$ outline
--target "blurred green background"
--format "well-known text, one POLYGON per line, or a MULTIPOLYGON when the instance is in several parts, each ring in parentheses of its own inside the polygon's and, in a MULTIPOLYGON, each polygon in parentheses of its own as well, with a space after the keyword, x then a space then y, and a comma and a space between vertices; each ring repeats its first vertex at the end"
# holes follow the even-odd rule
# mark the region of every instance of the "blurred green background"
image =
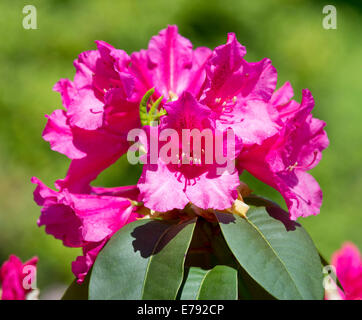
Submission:
MULTIPOLYGON (((271 58, 279 74, 278 87, 288 80, 292 83, 299 101, 302 88, 310 88, 316 100, 314 115, 326 121, 330 144, 320 164, 313 172, 324 192, 324 201, 320 215, 299 220, 309 232, 322 253, 328 258, 346 240, 354 241, 362 250, 361 218, 362 190, 362 106, 361 102, 362 84, 362 6, 360 1, 303 1, 179 0, 124 0, 118 1, 46 0, 1 0, 0 5, 0 234, 0 264, 13 252, 25 260, 34 255, 39 255, 38 287, 45 290, 67 284, 73 279, 69 263, 80 253, 78 249, 67 248, 35 224, 41 210, 33 203, 30 176, 37 176, 51 187, 56 179, 64 177, 69 161, 66 157, 50 150, 49 145, 40 138, 46 121, 44 115, 61 106, 60 96, 51 89, 60 77, 73 78, 74 72, 72 62, 80 52, 96 48, 93 40, 103 40, 130 53, 147 47, 149 38, 168 24, 177 24, 181 34, 189 38, 195 46, 214 47, 225 42, 227 32, 235 32, 239 40, 248 49, 246 60, 256 61, 266 57, 271 58), (327 4, 334 4, 337 9, 337 30, 325 30, 322 26, 322 7, 327 4), (28 4, 36 5, 38 30, 25 30, 22 26, 22 8, 28 4)), ((136 184, 140 171, 129 166, 123 159, 100 176, 95 183, 110 186, 136 184)), ((279 194, 245 174, 243 178, 258 194, 264 194, 282 203, 279 194)))

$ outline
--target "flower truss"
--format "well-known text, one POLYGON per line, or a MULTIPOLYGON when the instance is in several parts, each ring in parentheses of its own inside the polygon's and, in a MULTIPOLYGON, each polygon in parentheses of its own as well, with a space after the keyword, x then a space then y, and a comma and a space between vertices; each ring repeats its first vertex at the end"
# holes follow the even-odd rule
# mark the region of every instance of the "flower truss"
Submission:
POLYGON ((34 194, 35 202, 42 207, 38 225, 45 226, 46 232, 61 240, 65 246, 82 248, 83 254, 73 262, 72 269, 79 282, 83 281, 100 251, 113 234, 128 223, 148 215, 163 215, 168 212, 183 215, 185 207, 194 206, 201 215, 210 209, 244 214, 239 176, 244 170, 279 191, 284 198, 292 220, 319 213, 322 200, 322 192, 317 182, 307 171, 316 166, 321 159, 321 152, 329 145, 324 122, 313 117, 314 100, 308 89, 303 90, 300 104, 293 99, 293 89, 288 82, 276 91, 277 72, 269 59, 248 63, 244 58, 246 50, 237 40, 233 33, 228 34, 227 41, 213 50, 203 47, 194 49, 190 41, 178 34, 177 26, 169 26, 151 39, 147 49, 129 54, 102 41, 96 41, 97 50, 82 52, 74 62, 76 72, 73 80, 61 79, 53 88, 60 93, 64 109, 59 109, 50 114, 42 137, 50 143, 51 149, 67 156, 71 161, 66 177, 55 182, 56 191, 49 188, 36 178, 31 181, 37 185, 34 194), (129 150, 128 133, 134 129, 145 129, 147 138, 151 140, 154 127, 149 120, 155 120, 158 131, 208 130, 213 138, 231 129, 235 137, 235 150, 229 157, 237 166, 218 174, 224 165, 213 160, 225 151, 215 149, 208 162, 205 154, 185 154, 181 144, 173 145, 177 152, 177 163, 168 163, 160 157, 151 163, 145 163, 137 185, 112 188, 93 187, 90 183, 129 150))

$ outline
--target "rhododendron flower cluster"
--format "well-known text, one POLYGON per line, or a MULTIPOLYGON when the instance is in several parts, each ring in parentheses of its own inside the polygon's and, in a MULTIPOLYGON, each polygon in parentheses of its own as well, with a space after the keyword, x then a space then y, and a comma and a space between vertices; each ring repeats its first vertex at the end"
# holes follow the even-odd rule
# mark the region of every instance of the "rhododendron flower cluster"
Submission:
POLYGON ((33 283, 36 279, 35 280, 36 273, 34 273, 38 261, 38 257, 34 257, 28 261, 24 263, 15 255, 11 255, 7 261, 5 261, 0 269, 1 298, 3 300, 25 300, 27 296, 32 290, 33 283))
MULTIPOLYGON (((62 79, 53 88, 60 93, 64 109, 55 110, 48 118, 42 137, 50 143, 51 148, 67 156, 71 161, 66 177, 55 182, 57 191, 48 188, 37 178, 31 179, 37 186, 34 194, 36 203, 43 207, 38 224, 45 227, 46 232, 63 241, 66 246, 82 248, 84 254, 73 263, 73 271, 81 283, 98 253, 111 236, 124 225, 147 214, 162 213, 176 209, 181 210, 190 204, 201 210, 228 210, 235 207, 235 201, 239 201, 237 188, 240 184, 239 175, 245 170, 280 192, 285 200, 292 220, 319 213, 322 200, 322 193, 316 181, 307 171, 317 165, 321 158, 321 152, 329 145, 323 121, 313 118, 311 112, 314 106, 313 96, 305 89, 301 103, 292 100, 293 90, 288 82, 276 91, 277 73, 269 58, 256 62, 247 62, 244 58, 246 50, 230 32, 225 43, 212 50, 203 47, 194 49, 190 41, 180 35, 176 26, 169 26, 151 39, 147 49, 129 54, 102 41, 96 41, 97 50, 82 52, 74 63, 76 70, 74 80, 62 79), (191 154, 189 163, 171 164, 164 163, 161 158, 155 163, 146 163, 137 185, 106 188, 93 187, 90 183, 104 170, 126 153, 130 145, 127 137, 130 130, 143 127, 152 137, 152 127, 140 119, 140 108, 143 98, 150 89, 154 89, 147 106, 149 112, 157 100, 156 116, 159 130, 172 129, 179 132, 183 129, 198 130, 208 129, 215 135, 231 129, 235 136, 235 150, 230 157, 237 164, 233 171, 227 170, 222 174, 216 174, 221 165, 206 163, 204 158, 196 158, 191 154)), ((180 147, 179 159, 184 159, 183 151, 180 147)), ((214 149, 214 156, 225 151, 214 149)))

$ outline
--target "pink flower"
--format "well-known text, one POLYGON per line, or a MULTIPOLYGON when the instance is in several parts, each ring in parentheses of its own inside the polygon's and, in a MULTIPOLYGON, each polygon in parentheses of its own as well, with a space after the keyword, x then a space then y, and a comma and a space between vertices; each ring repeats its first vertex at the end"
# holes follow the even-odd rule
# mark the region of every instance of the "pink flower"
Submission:
MULTIPOLYGON (((116 231, 141 216, 141 209, 146 209, 156 217, 167 211, 179 214, 189 202, 197 209, 230 209, 238 196, 239 174, 246 170, 259 179, 279 191, 285 199, 292 219, 319 213, 322 200, 322 193, 317 182, 307 171, 317 165, 321 158, 321 153, 328 145, 328 139, 324 129, 325 123, 311 116, 314 101, 309 91, 304 89, 301 104, 293 100, 293 90, 288 82, 276 92, 277 72, 268 59, 250 63, 245 60, 246 49, 239 43, 233 33, 228 34, 226 43, 211 50, 207 48, 193 48, 191 42, 178 34, 177 26, 169 26, 149 41, 148 49, 130 54, 97 40, 97 50, 82 52, 74 63, 76 70, 74 80, 61 79, 53 88, 61 94, 64 109, 55 110, 48 118, 42 137, 50 143, 51 149, 67 156, 71 161, 66 177, 55 182, 58 192, 49 188, 36 178, 31 179, 37 186, 34 192, 34 200, 42 207, 38 225, 44 225, 46 232, 61 240, 65 246, 82 248, 83 254, 72 263, 72 269, 79 282, 83 281, 99 252, 116 231), (178 133, 179 141, 170 143, 164 140, 158 144, 156 160, 145 164, 137 186, 113 188, 92 187, 90 183, 103 171, 125 154, 129 147, 127 136, 130 130, 144 126, 148 140, 161 137, 163 131, 172 130, 178 133), (211 132, 213 148, 210 163, 207 159, 205 144, 201 148, 205 154, 185 154, 181 140, 183 129, 211 132), (146 115, 147 121, 140 119, 140 103, 148 91, 154 89, 142 116, 159 99, 157 114, 158 126, 144 125, 152 116, 146 115), (217 138, 224 137, 227 131, 233 131, 236 148, 229 154, 224 140, 217 148, 217 138), (160 154, 166 145, 176 151, 178 161, 170 163, 160 154), (227 156, 227 165, 216 160, 220 155, 227 156), (237 161, 237 169, 228 167, 228 163, 237 161)), ((148 161, 152 156, 149 151, 145 157, 148 161)))
MULTIPOLYGON (((165 53, 155 55, 158 59, 160 65, 168 71, 155 79, 148 77, 150 83, 166 88, 161 93, 176 101, 167 103, 162 106, 167 110, 167 116, 162 117, 159 130, 173 129, 181 133, 181 129, 205 129, 205 122, 207 128, 213 130, 215 137, 215 131, 224 132, 228 129, 233 130, 236 136, 236 152, 229 161, 234 160, 241 147, 241 140, 244 145, 259 144, 263 141, 277 132, 278 124, 272 121, 272 114, 269 113, 268 102, 275 88, 276 82, 276 72, 269 60, 265 59, 256 63, 248 63, 243 58, 246 52, 245 48, 238 43, 234 34, 229 34, 227 43, 215 49, 206 62, 202 64, 205 75, 202 86, 193 86, 191 91, 190 86, 182 82, 182 86, 172 85, 179 82, 182 76, 185 82, 192 78, 192 65, 189 42, 178 36, 174 27, 169 27, 166 31, 162 31, 156 41, 156 37, 151 41, 148 53, 152 56, 155 51, 165 53), (175 45, 168 52, 164 46, 165 42, 175 45), (180 88, 188 90, 182 94, 180 88), (168 38, 162 42, 162 37, 168 38), (170 58, 175 58, 172 64, 170 58), (171 79, 178 79, 174 83, 171 79)), ((203 209, 217 209, 222 210, 231 207, 237 196, 236 188, 239 184, 238 175, 236 171, 220 175, 216 174, 217 164, 211 166, 203 165, 165 165, 161 160, 156 164, 145 164, 141 179, 138 184, 141 192, 140 197, 147 207, 157 211, 163 211, 184 207, 189 201, 203 209), (168 190, 173 190, 170 195, 168 190)), ((215 150, 222 154, 225 150, 215 150)), ((146 74, 152 74, 148 69, 146 74)))
MULTIPOLYGON (((101 41, 97 41, 97 50, 82 53, 74 63, 76 70, 74 80, 62 79, 53 88, 60 92, 65 110, 55 110, 49 117, 43 135, 53 150, 63 153, 72 160, 66 178, 56 181, 57 192, 49 189, 37 181, 36 200, 43 208, 39 223, 46 226, 46 231, 70 246, 82 246, 86 257, 80 258, 72 269, 83 270, 80 265, 96 252, 103 242, 124 224, 127 219, 114 223, 135 210, 128 199, 120 195, 102 193, 99 188, 93 188, 89 185, 100 173, 112 164, 128 150, 127 134, 132 129, 142 127, 139 111, 140 102, 150 88, 156 89, 149 100, 153 103, 162 96, 159 108, 164 108, 168 113, 160 117, 159 130, 172 129, 179 133, 182 129, 210 129, 214 138, 230 130, 234 131, 236 148, 229 161, 237 159, 239 171, 233 170, 221 175, 216 172, 223 166, 217 163, 210 164, 192 155, 190 164, 168 164, 159 157, 156 162, 145 164, 138 185, 140 192, 137 199, 149 209, 162 212, 174 209, 182 209, 190 202, 202 209, 225 209, 231 207, 237 196, 236 188, 239 183, 238 174, 245 170, 279 191, 285 199, 292 219, 319 213, 323 195, 316 181, 307 171, 315 166, 321 158, 321 152, 328 144, 323 122, 313 118, 310 113, 314 103, 311 94, 305 89, 301 105, 291 99, 294 93, 288 83, 276 92, 277 72, 268 59, 250 63, 245 60, 246 49, 238 42, 234 34, 229 33, 226 43, 212 50, 205 48, 193 48, 191 42, 178 34, 177 26, 169 26, 150 40, 148 48, 130 55, 101 41)), ((213 159, 219 153, 224 154, 225 147, 223 143, 221 149, 214 152, 213 159)), ((180 160, 184 157, 181 146, 177 145, 178 153, 180 160)), ((145 126, 149 137, 154 136, 150 127, 145 126)), ((161 142, 158 151, 166 144, 161 142)))
POLYGON ((238 165, 241 173, 244 169, 260 180, 278 190, 285 199, 292 220, 294 220, 301 216, 315 215, 319 213, 322 200, 322 192, 318 184, 312 176, 306 172, 316 166, 321 158, 321 153, 328 145, 328 139, 324 129, 325 123, 312 117, 311 111, 314 105, 313 97, 308 90, 304 90, 301 104, 289 99, 294 95, 291 87, 288 83, 274 93, 269 103, 269 107, 274 115, 274 120, 280 127, 279 132, 260 144, 244 148, 238 159, 238 165))
POLYGON ((136 209, 129 197, 135 198, 138 194, 136 187, 102 189, 104 188, 92 188, 92 194, 75 194, 71 193, 66 189, 58 192, 50 189, 36 178, 32 178, 32 182, 38 185, 34 192, 34 199, 39 206, 42 206, 41 215, 38 221, 39 226, 44 225, 46 232, 61 240, 65 246, 74 247, 82 247, 84 256, 76 259, 72 266, 74 273, 81 283, 94 262, 97 254, 111 236, 126 224, 136 220, 140 216, 136 211, 136 209))
POLYGON ((130 74, 124 72, 131 60, 124 51, 115 49, 111 46, 101 41, 97 41, 98 50, 85 52, 81 54, 74 64, 76 68, 76 73, 73 81, 62 79, 54 86, 54 90, 61 93, 63 105, 67 110, 56 110, 48 117, 48 122, 43 133, 43 138, 50 143, 52 149, 68 156, 72 161, 66 178, 57 182, 57 186, 79 193, 86 193, 90 191, 89 183, 96 178, 98 174, 112 164, 123 154, 127 151, 128 145, 126 137, 129 130, 139 126, 138 104, 132 100, 134 81, 130 74))
POLYGON ((205 80, 205 65, 211 53, 210 49, 203 47, 193 50, 191 42, 187 39, 178 34, 178 30, 177 26, 169 26, 165 29, 160 31, 158 35, 151 38, 148 49, 133 53, 131 59, 130 73, 135 77, 136 87, 136 91, 140 93, 141 98, 147 90, 152 88, 156 88, 156 96, 164 96, 167 100, 176 98, 186 91, 190 92, 195 96, 199 95, 202 86, 205 80))
POLYGON ((248 63, 243 58, 246 53, 246 49, 237 40, 235 34, 229 32, 226 44, 215 48, 212 55, 207 64, 207 77, 204 91, 201 96, 201 102, 213 110, 217 116, 217 123, 221 128, 230 127, 234 130, 235 134, 242 140, 244 145, 260 144, 262 141, 276 133, 277 125, 273 122, 268 109, 268 103, 276 86, 277 74, 269 59, 264 59, 255 63, 248 63))
POLYGON ((0 281, 2 288, 2 293, 1 300, 25 300, 28 293, 32 291, 31 287, 32 283, 35 279, 31 278, 36 274, 30 274, 26 267, 33 266, 35 269, 38 259, 39 258, 35 257, 24 263, 15 255, 10 255, 9 259, 4 263, 0 269, 0 281), (26 279, 29 275, 31 279, 26 279))
POLYGON ((361 255, 357 247, 352 243, 346 242, 339 251, 335 252, 332 257, 332 264, 336 269, 337 277, 344 290, 339 290, 339 294, 341 299, 346 300, 362 300, 362 260, 361 255))
MULTIPOLYGON (((144 165, 142 175, 138 183, 140 191, 140 196, 146 207, 162 212, 168 211, 175 208, 182 209, 190 202, 199 207, 205 209, 211 208, 222 209, 230 208, 237 197, 236 187, 240 184, 237 169, 231 172, 225 171, 223 175, 216 170, 225 167, 227 163, 217 164, 215 157, 215 152, 209 155, 212 161, 206 159, 209 146, 214 147, 215 135, 215 121, 212 116, 212 110, 198 102, 189 92, 184 92, 177 101, 171 102, 164 105, 167 111, 167 116, 161 118, 161 123, 158 129, 161 134, 168 129, 174 129, 178 138, 175 146, 177 153, 177 162, 167 163, 160 155, 156 163, 148 163, 144 165), (183 152, 182 133, 184 129, 197 129, 200 134, 205 130, 209 130, 212 143, 201 142, 200 150, 204 150, 204 154, 196 155, 191 153, 194 145, 190 145, 191 156, 188 160, 183 152)), ((160 150, 166 143, 159 143, 160 150)), ((235 153, 232 158, 235 159, 235 153)))
POLYGON ((99 173, 108 167, 128 150, 127 134, 132 128, 140 127, 139 110, 139 104, 146 91, 152 87, 156 87, 155 98, 163 93, 165 97, 178 94, 187 89, 194 91, 202 85, 205 76, 204 65, 211 51, 206 48, 200 48, 193 51, 191 43, 186 39, 177 34, 177 27, 173 26, 160 32, 159 36, 152 38, 148 50, 133 54, 131 58, 123 51, 116 49, 102 41, 96 41, 98 50, 83 52, 74 63, 77 71, 73 81, 62 79, 53 88, 61 93, 63 105, 68 110, 56 110, 48 118, 48 122, 43 134, 44 139, 50 142, 51 148, 68 156, 72 161, 65 179, 57 181, 57 186, 78 193, 88 193, 90 189, 89 183, 97 177, 99 173))
MULTIPOLYGON (((75 62, 76 74, 73 82, 62 78, 54 88, 61 93, 64 106, 68 111, 57 110, 50 116, 43 135, 45 139, 50 142, 52 149, 64 153, 73 160, 65 179, 57 181, 57 186, 61 189, 65 188, 75 193, 89 193, 89 182, 96 178, 99 173, 117 160, 127 149, 126 135, 130 129, 139 126, 138 106, 145 92, 151 88, 155 88, 154 100, 163 95, 164 99, 161 108, 166 101, 176 100, 186 91, 212 112, 216 127, 222 132, 231 127, 240 140, 247 144, 259 143, 276 132, 277 125, 271 121, 271 116, 268 112, 267 103, 275 87, 276 73, 269 60, 265 59, 256 63, 248 63, 243 58, 247 50, 238 43, 234 34, 229 34, 227 44, 221 46, 212 51, 207 48, 198 48, 193 51, 191 42, 178 34, 176 26, 170 26, 151 39, 148 49, 133 53, 130 58, 124 51, 118 50, 103 42, 97 41, 98 50, 83 52, 75 62)), ((217 205, 203 201, 206 210, 208 206, 221 209, 233 200, 229 195, 226 200, 217 205)), ((210 184, 214 179, 209 179, 210 184)))

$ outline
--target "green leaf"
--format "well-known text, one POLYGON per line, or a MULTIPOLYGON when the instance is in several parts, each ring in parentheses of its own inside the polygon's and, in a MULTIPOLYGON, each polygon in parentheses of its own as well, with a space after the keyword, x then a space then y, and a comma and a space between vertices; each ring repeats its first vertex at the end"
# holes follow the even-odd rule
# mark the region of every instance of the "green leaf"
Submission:
POLYGON ((84 280, 82 284, 78 284, 75 279, 67 289, 64 294, 61 300, 88 300, 88 291, 89 287, 90 273, 88 273, 84 280))
POLYGON ((99 255, 94 265, 91 277, 89 293, 91 299, 175 299, 183 279, 185 257, 190 243, 197 219, 193 219, 182 223, 169 222, 157 220, 140 220, 127 225, 115 234, 99 255))
POLYGON ((238 295, 239 300, 276 300, 276 298, 269 293, 258 283, 238 264, 238 281, 239 297, 238 295))
POLYGON ((280 208, 274 206, 268 208, 260 207, 256 208, 251 207, 247 213, 247 219, 234 215, 216 212, 222 232, 229 247, 240 264, 252 278, 277 299, 323 299, 323 277, 320 260, 316 248, 306 231, 297 223, 289 220, 286 213, 280 208))
POLYGON ((226 266, 219 265, 209 270, 205 270, 195 267, 190 268, 184 285, 182 291, 180 299, 183 300, 236 300, 238 295, 237 272, 234 268, 226 266))
POLYGON ((204 278, 200 288, 198 296, 198 300, 236 300, 238 295, 238 288, 237 271, 231 267, 219 265, 208 271, 204 278))
POLYGON ((200 289, 201 284, 204 278, 208 271, 197 267, 191 267, 188 272, 187 277, 181 292, 180 300, 196 300, 200 289))

